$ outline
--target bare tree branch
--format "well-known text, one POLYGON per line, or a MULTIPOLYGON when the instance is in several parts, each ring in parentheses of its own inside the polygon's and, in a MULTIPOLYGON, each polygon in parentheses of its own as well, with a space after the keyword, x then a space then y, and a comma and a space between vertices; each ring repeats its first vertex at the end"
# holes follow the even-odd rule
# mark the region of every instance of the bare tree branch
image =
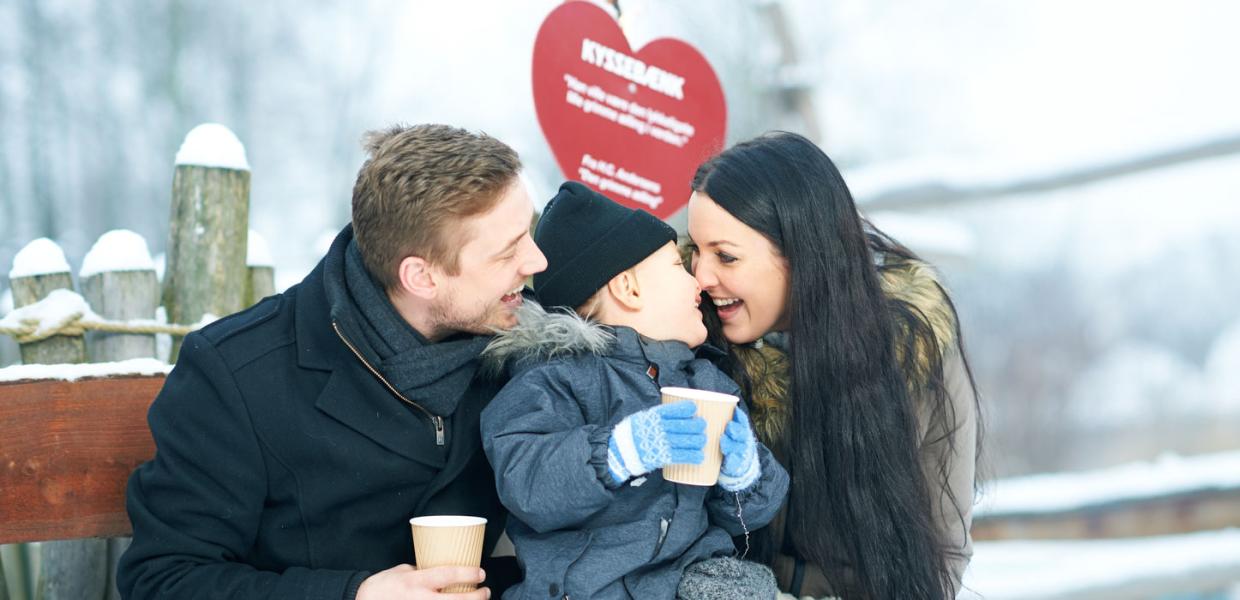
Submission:
POLYGON ((1091 165, 1076 169, 1045 175, 1037 175, 1004 183, 964 186, 932 181, 885 190, 867 198, 859 198, 858 203, 868 210, 881 210, 937 207, 974 202, 995 197, 1050 191, 1212 158, 1240 154, 1240 134, 1234 134, 1199 143, 1124 159, 1091 165))

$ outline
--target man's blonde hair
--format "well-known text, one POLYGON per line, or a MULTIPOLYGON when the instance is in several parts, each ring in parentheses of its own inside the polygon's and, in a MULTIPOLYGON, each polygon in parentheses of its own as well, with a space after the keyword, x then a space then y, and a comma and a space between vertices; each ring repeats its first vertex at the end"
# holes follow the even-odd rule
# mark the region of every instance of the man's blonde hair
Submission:
POLYGON ((496 205, 503 191, 516 180, 521 164, 517 153, 503 142, 484 134, 444 125, 396 125, 385 129, 368 132, 362 142, 369 156, 359 171, 353 192, 352 218, 355 235, 365 266, 386 290, 397 287, 399 263, 408 256, 418 256, 454 275, 459 273, 459 250, 462 219, 487 212, 496 205))

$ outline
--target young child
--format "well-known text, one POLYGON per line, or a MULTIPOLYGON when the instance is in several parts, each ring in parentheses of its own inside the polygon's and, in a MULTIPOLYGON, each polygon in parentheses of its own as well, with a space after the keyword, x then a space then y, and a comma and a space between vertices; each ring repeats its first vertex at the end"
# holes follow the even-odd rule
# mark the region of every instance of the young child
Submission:
POLYGON ((499 496, 511 513, 507 529, 525 573, 523 583, 507 591, 504 599, 673 599, 696 572, 710 589, 731 589, 730 597, 752 599, 775 596, 774 580, 762 566, 729 558, 736 553, 732 538, 767 524, 779 510, 789 485, 786 472, 754 437, 745 412, 739 406, 720 441, 724 461, 717 485, 710 487, 675 484, 662 479, 661 468, 671 463, 701 463, 706 446, 705 424, 689 401, 662 406, 660 387, 675 386, 738 394, 737 385, 707 360, 694 355, 707 336, 699 310, 700 290, 677 252, 675 230, 648 213, 627 209, 578 183, 568 181, 546 207, 533 237, 549 261, 547 269, 534 277, 535 294, 543 305, 526 302, 517 327, 498 336, 485 353, 490 365, 511 368, 514 377, 482 413, 481 430, 484 449, 494 468, 499 496))

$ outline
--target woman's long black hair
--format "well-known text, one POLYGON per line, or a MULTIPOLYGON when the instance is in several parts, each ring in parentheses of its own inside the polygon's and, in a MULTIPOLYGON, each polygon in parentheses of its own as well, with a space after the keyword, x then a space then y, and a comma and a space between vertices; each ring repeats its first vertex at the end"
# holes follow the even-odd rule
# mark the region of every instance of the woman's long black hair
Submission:
MULTIPOLYGON (((939 424, 956 422, 944 381, 942 356, 930 321, 914 305, 885 296, 874 253, 905 260, 917 259, 911 252, 861 220, 839 170, 816 145, 796 133, 774 132, 730 148, 700 166, 691 184, 740 221, 766 236, 790 264, 789 317, 790 403, 785 462, 792 476, 786 540, 800 557, 820 567, 834 586, 844 585, 844 560, 860 589, 850 591, 870 600, 954 598, 948 561, 959 549, 949 548, 934 522, 940 494, 950 495, 945 458, 930 479, 920 466, 916 397, 932 403, 921 412, 939 424)), ((728 348, 710 302, 702 302, 713 344, 728 348)), ((755 540, 756 559, 770 561, 777 550, 770 541, 776 532, 766 532, 766 539, 755 540)), ((734 354, 724 364, 748 391, 749 383, 734 354)), ((947 443, 952 448, 954 429, 946 426, 947 443)))

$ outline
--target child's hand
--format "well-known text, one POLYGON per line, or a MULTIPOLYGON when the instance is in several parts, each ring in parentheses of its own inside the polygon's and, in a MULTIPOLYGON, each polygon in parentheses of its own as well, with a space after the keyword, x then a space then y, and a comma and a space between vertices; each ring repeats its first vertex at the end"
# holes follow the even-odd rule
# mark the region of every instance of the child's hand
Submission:
POLYGON ((704 419, 696 416, 696 405, 689 400, 657 406, 629 415, 614 427, 609 442, 608 469, 615 482, 620 483, 669 464, 700 464, 704 459, 704 449, 706 440, 704 419))
POLYGON ((720 439, 720 448, 723 455, 723 462, 717 484, 727 491, 738 491, 748 488, 756 482, 761 473, 756 447, 756 441, 748 417, 738 406, 720 439))

